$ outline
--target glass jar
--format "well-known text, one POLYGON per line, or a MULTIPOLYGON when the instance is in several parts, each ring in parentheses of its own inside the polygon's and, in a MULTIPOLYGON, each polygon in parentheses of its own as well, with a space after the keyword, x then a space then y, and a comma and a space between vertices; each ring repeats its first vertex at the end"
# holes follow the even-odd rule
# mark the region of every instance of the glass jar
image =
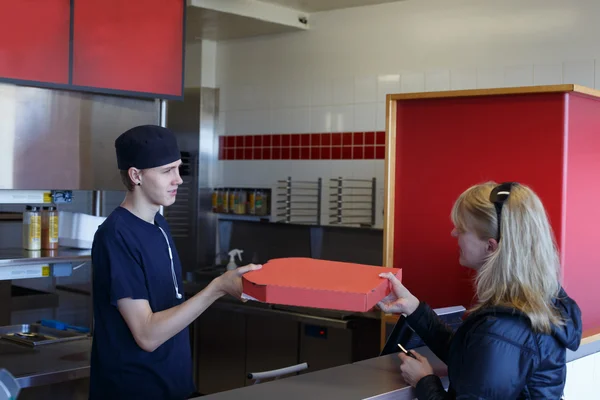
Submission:
POLYGON ((224 213, 228 213, 229 211, 229 189, 225 188, 223 189, 222 189, 220 193, 221 199, 221 204, 220 211, 218 212, 224 213))
POLYGON ((236 198, 237 194, 237 190, 235 189, 229 189, 229 207, 227 211, 235 214, 236 198))
POLYGON ((239 204, 241 199, 240 196, 240 192, 238 189, 234 189, 232 197, 233 197, 231 211, 232 213, 239 214, 239 204))
POLYGON ((246 214, 246 210, 247 200, 246 191, 242 189, 237 189, 235 195, 235 203, 234 213, 240 215, 246 214))
POLYGON ((26 210, 23 214, 23 232, 22 236, 24 249, 29 250, 37 251, 41 250, 41 216, 39 207, 33 206, 27 206, 26 210))
POLYGON ((257 192, 256 197, 255 203, 256 215, 261 216, 266 216, 268 213, 268 209, 267 192, 261 190, 257 192))
POLYGON ((218 189, 213 189, 212 195, 211 198, 212 212, 219 212, 219 206, 220 194, 220 190, 218 189))
POLYGON ((256 202, 257 190, 250 190, 248 194, 248 212, 251 216, 256 214, 256 202))
POLYGON ((58 229, 59 224, 58 217, 58 212, 54 206, 43 207, 42 215, 41 242, 42 249, 47 250, 55 250, 59 248, 58 229))

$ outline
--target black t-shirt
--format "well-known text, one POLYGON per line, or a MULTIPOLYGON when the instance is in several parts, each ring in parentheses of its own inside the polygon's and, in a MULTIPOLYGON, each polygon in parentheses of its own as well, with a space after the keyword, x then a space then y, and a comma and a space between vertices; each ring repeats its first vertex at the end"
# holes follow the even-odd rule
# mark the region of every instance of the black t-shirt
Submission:
POLYGON ((171 270, 171 264, 167 242, 159 227, 163 229, 168 238, 172 252, 175 273, 180 294, 182 289, 181 264, 165 219, 157 213, 154 226, 137 217, 122 207, 117 207, 99 228, 95 235, 92 251, 93 279, 94 332, 91 361, 90 400, 144 399, 185 400, 194 390, 189 332, 187 327, 152 352, 147 352, 138 346, 117 307, 117 300, 125 298, 148 300, 153 312, 158 312, 181 304, 185 300, 177 298, 171 270))

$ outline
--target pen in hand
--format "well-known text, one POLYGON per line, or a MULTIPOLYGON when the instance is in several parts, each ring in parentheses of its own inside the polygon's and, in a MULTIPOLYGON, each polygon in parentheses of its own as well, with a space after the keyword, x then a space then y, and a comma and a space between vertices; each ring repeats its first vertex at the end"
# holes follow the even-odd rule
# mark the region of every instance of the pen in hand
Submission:
POLYGON ((416 360, 416 356, 412 353, 408 351, 400 344, 398 344, 398 346, 404 354, 405 354, 410 357, 411 357, 416 360))

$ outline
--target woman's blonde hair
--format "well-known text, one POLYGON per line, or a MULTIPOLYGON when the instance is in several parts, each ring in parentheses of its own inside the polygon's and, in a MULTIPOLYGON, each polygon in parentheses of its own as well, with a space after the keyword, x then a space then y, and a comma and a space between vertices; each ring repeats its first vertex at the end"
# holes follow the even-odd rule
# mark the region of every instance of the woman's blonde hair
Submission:
POLYGON ((554 325, 562 325, 563 321, 559 312, 553 305, 553 300, 559 293, 561 285, 560 261, 554 236, 545 210, 539 197, 527 186, 520 184, 514 184, 501 209, 500 226, 499 230, 496 208, 490 199, 490 194, 497 184, 492 181, 471 187, 461 194, 453 206, 451 217, 456 228, 460 231, 471 231, 483 240, 500 238, 497 250, 492 253, 477 272, 476 279, 476 291, 478 302, 472 311, 492 306, 504 306, 516 308, 528 316, 534 331, 549 333, 554 325))

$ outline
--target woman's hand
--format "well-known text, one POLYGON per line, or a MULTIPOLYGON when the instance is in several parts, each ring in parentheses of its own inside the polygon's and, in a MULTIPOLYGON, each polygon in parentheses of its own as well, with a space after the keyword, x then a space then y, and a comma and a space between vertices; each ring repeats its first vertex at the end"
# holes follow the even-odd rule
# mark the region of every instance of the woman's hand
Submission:
POLYGON ((400 365, 401 374, 405 382, 414 387, 416 387, 417 383, 423 378, 434 373, 433 369, 426 358, 414 351, 409 351, 417 358, 415 359, 401 352, 398 355, 401 361, 401 367, 400 365))
POLYGON ((393 273, 383 273, 378 276, 389 280, 392 292, 377 304, 381 310, 387 313, 401 314, 410 315, 416 310, 419 305, 419 300, 406 289, 393 273))

